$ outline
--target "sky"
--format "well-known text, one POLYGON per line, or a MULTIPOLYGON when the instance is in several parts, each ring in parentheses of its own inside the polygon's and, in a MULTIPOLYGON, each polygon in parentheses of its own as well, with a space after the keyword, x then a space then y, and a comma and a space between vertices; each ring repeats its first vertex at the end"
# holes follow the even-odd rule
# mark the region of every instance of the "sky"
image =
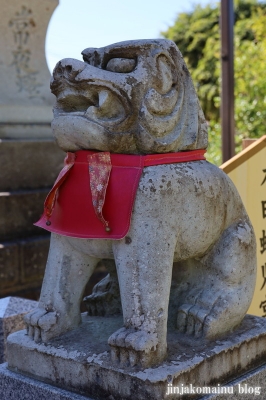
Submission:
POLYGON ((126 40, 160 38, 160 32, 164 31, 173 24, 179 12, 191 11, 193 4, 199 4, 216 3, 213 0, 120 0, 59 0, 59 5, 55 10, 49 25, 46 38, 46 56, 49 69, 52 71, 56 63, 63 58, 71 58, 82 59, 80 52, 87 47, 100 47, 126 40))

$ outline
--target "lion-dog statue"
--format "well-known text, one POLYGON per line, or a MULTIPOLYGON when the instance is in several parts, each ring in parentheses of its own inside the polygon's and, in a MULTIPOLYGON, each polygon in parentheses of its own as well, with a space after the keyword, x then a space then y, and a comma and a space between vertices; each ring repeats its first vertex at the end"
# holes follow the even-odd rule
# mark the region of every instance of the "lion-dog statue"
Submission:
MULTIPOLYGON (((182 162, 159 162, 142 168, 133 203, 129 229, 122 238, 108 238, 108 228, 102 238, 64 233, 53 230, 53 222, 47 222, 46 228, 52 232, 49 254, 38 308, 25 316, 29 335, 36 341, 46 342, 78 326, 81 321, 80 304, 86 284, 100 259, 115 260, 121 297, 124 326, 110 336, 111 359, 119 365, 129 365, 143 368, 161 363, 167 355, 167 327, 170 290, 172 284, 175 326, 178 331, 200 338, 213 339, 231 331, 240 324, 250 304, 254 290, 256 271, 256 247, 253 229, 239 195, 231 181, 219 168, 201 159, 182 162)), ((151 155, 158 159, 179 154, 184 155, 207 149, 207 125, 185 62, 174 42, 163 39, 127 41, 100 48, 89 48, 82 51, 84 62, 74 59, 63 59, 55 67, 50 87, 56 98, 52 128, 57 142, 61 149, 74 155, 88 150, 97 154, 123 155, 129 159, 135 155, 139 159, 151 155)), ((63 191, 67 178, 53 198, 53 204, 64 200, 63 191)), ((62 220, 66 222, 73 217, 69 211, 62 220)), ((73 212, 84 212, 73 205, 73 212)), ((88 185, 89 176, 80 187, 88 185)))

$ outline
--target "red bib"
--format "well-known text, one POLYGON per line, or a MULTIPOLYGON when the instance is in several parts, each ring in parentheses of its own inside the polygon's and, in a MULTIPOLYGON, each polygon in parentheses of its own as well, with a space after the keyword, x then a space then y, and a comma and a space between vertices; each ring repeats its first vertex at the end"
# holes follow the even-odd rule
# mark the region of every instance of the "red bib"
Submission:
POLYGON ((145 166, 193 161, 205 160, 204 154, 206 150, 196 150, 176 153, 156 154, 143 156, 137 155, 111 154, 107 152, 101 152, 80 150, 75 153, 68 153, 65 162, 65 166, 59 175, 52 189, 45 200, 44 212, 41 218, 35 225, 55 233, 71 237, 97 239, 121 239, 126 236, 130 226, 131 215, 138 186, 142 171, 145 166))

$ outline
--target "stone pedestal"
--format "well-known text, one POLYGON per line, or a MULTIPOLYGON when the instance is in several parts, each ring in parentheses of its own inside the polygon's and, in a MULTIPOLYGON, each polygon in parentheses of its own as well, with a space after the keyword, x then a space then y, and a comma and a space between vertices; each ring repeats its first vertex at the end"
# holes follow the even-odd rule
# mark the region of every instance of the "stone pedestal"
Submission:
POLYGON ((39 290, 41 285, 49 247, 50 234, 32 225, 39 219, 43 209, 43 203, 63 164, 64 154, 56 145, 52 139, 38 140, 13 140, 0 140, 0 166, 1 170, 0 191, 0 297, 14 294, 26 297, 29 291, 39 290))
POLYGON ((107 339, 110 334, 122 324, 121 317, 89 317, 83 314, 83 322, 80 327, 46 344, 36 344, 26 335, 26 331, 21 331, 8 336, 8 369, 86 396, 105 399, 111 396, 117 400, 148 400, 175 399, 179 397, 186 399, 199 398, 203 395, 188 395, 166 394, 170 387, 183 387, 191 385, 195 387, 217 387, 221 385, 227 386, 231 381, 260 366, 265 362, 266 348, 266 319, 252 316, 246 316, 241 325, 236 331, 225 338, 211 342, 196 340, 172 330, 168 332, 168 358, 162 365, 140 371, 134 368, 114 366, 110 360, 107 339))
POLYGON ((7 297, 0 300, 0 363, 3 363, 6 359, 6 341, 9 334, 25 328, 23 317, 26 313, 32 310, 36 307, 37 303, 35 301, 13 297, 7 297))
POLYGON ((0 0, 1 11, 0 34, 0 164, 1 172, 0 193, 0 297, 13 294, 36 297, 41 285, 49 247, 49 235, 42 230, 33 226, 42 212, 44 199, 57 176, 63 164, 64 154, 56 145, 53 139, 50 125, 52 118, 52 109, 54 98, 50 91, 50 73, 46 64, 45 51, 45 40, 48 23, 55 8, 58 4, 58 0, 45 0, 41 2, 30 0, 11 2, 0 0))
MULTIPOLYGON (((9 370, 6 363, 0 365, 0 394, 1 398, 7 398, 11 400, 34 400, 38 399, 43 400, 51 399, 56 400, 95 400, 95 398, 80 395, 51 385, 20 374, 9 370)), ((240 379, 235 380, 229 383, 227 387, 232 391, 232 394, 223 394, 200 396, 200 400, 227 400, 231 399, 238 400, 254 400, 254 398, 264 399, 266 392, 266 366, 264 365, 253 370, 249 373, 242 375, 240 379), (259 391, 259 394, 249 393, 243 394, 243 390, 251 391, 251 389, 259 391)), ((104 400, 115 400, 114 396, 110 395, 104 398, 104 400)), ((134 393, 133 391, 131 400, 135 400, 134 393)), ((175 398, 181 398, 176 395, 175 394, 175 398)), ((221 387, 221 392, 225 387, 221 387)), ((182 395, 181 399, 185 397, 182 395)))

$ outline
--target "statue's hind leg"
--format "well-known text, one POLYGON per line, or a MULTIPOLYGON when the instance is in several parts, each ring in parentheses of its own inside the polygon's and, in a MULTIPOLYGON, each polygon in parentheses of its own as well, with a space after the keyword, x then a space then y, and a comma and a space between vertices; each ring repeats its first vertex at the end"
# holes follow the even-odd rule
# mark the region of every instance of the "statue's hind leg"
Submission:
POLYGON ((80 304, 86 283, 93 272, 96 265, 99 260, 74 249, 71 244, 71 240, 63 236, 52 234, 49 253, 42 288, 40 299, 37 309, 25 315, 24 319, 28 329, 28 333, 36 342, 41 341, 46 342, 52 338, 61 334, 77 326, 81 322, 80 309, 80 304))
POLYGON ((197 337, 204 336, 208 338, 214 338, 235 328, 242 320, 251 302, 255 286, 256 272, 256 248, 254 232, 249 222, 241 222, 232 225, 223 233, 219 240, 212 248, 208 254, 203 257, 200 261, 196 272, 192 279, 190 287, 187 294, 182 299, 183 302, 178 311, 177 324, 178 329, 189 334, 193 334, 197 337))

